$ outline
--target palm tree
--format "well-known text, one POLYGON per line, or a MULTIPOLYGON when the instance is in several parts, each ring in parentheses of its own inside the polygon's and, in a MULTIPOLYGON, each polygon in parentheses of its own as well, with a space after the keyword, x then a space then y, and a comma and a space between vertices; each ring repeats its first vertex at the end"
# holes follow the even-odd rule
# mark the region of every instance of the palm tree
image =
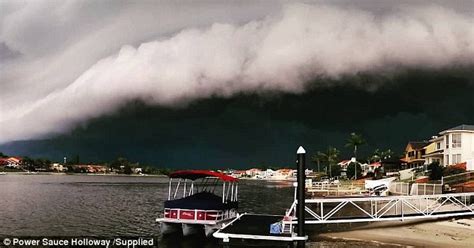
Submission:
POLYGON ((369 158, 369 162, 379 162, 381 160, 382 156, 381 154, 384 152, 380 152, 380 149, 376 149, 373 153, 371 157, 369 158))
POLYGON ((361 135, 355 133, 351 133, 349 139, 348 137, 347 144, 344 146, 348 147, 353 148, 354 156, 357 160, 357 153, 358 147, 366 143, 366 142, 361 135))
POLYGON ((387 150, 380 153, 380 157, 383 159, 387 159, 392 157, 394 154, 394 152, 390 149, 387 150))
POLYGON ((330 177, 332 177, 332 171, 331 166, 336 165, 338 161, 340 153, 340 151, 336 148, 329 146, 324 154, 324 152, 322 152, 318 151, 317 154, 312 157, 312 161, 319 162, 326 162, 327 164, 326 170, 330 177))
POLYGON ((338 159, 339 159, 340 151, 336 148, 329 146, 326 152, 326 158, 328 163, 329 169, 329 175, 331 179, 332 177, 332 166, 337 165, 338 159))
POLYGON ((311 157, 311 161, 317 164, 317 169, 319 173, 320 171, 320 163, 322 162, 326 162, 327 157, 326 154, 320 151, 317 151, 316 154, 311 157))

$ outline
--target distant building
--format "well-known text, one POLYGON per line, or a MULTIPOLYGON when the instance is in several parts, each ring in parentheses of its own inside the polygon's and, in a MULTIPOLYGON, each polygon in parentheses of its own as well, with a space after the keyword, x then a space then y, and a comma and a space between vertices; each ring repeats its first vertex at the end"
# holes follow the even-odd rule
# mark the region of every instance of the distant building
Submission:
POLYGON ((292 169, 282 168, 284 169, 278 169, 276 172, 277 175, 287 177, 292 177, 294 172, 296 172, 292 169))
POLYGON ((368 172, 376 172, 374 171, 382 166, 382 164, 379 160, 379 162, 374 162, 370 164, 367 165, 367 168, 368 172))
POLYGON ((410 141, 407 145, 405 149, 405 156, 402 160, 403 164, 407 166, 405 167, 412 168, 421 166, 425 164, 425 157, 424 159, 425 153, 426 153, 425 148, 429 143, 428 141, 410 141))
POLYGON ((8 164, 8 159, 6 158, 0 158, 0 167, 5 166, 8 164))
POLYGON ((61 164, 59 163, 53 163, 52 165, 51 163, 50 169, 54 171, 62 172, 67 170, 68 169, 61 164))
POLYGON ((443 165, 452 165, 472 160, 474 159, 474 125, 460 125, 447 130, 445 130, 439 133, 443 138, 444 142, 444 149, 443 153, 444 157, 443 165))
POLYGON ((277 172, 271 169, 266 169, 268 170, 263 171, 263 173, 259 174, 265 178, 268 178, 273 176, 273 175, 277 172))
POLYGON ((347 170, 348 166, 352 163, 354 163, 358 164, 361 168, 362 172, 361 170, 362 175, 366 175, 369 172, 373 172, 371 169, 370 165, 366 163, 362 163, 356 160, 356 158, 352 157, 351 160, 343 160, 337 164, 341 167, 341 175, 342 177, 346 177, 347 175, 347 170))
POLYGON ((398 174, 398 173, 402 168, 403 170, 402 163, 399 159, 395 158, 385 158, 387 159, 382 159, 380 163, 384 173, 389 176, 398 174))
POLYGON ((142 174, 142 170, 143 172, 142 168, 138 167, 137 168, 133 168, 133 172, 136 174, 142 174))
POLYGON ((253 169, 246 170, 246 175, 251 176, 249 177, 254 177, 261 174, 262 172, 263 171, 257 168, 251 168, 253 169))
POLYGON ((76 165, 76 167, 80 169, 82 172, 91 173, 105 173, 107 172, 107 168, 106 166, 96 165, 76 165))
POLYGON ((343 160, 337 164, 341 167, 342 172, 343 171, 346 171, 347 169, 347 168, 351 162, 351 160, 343 160))
POLYGON ((236 178, 246 177, 245 176, 247 175, 245 170, 234 170, 229 174, 232 176, 236 178))
POLYGON ((21 157, 10 157, 6 158, 0 158, 0 166, 3 166, 11 168, 15 168, 17 169, 21 167, 23 160, 21 157))

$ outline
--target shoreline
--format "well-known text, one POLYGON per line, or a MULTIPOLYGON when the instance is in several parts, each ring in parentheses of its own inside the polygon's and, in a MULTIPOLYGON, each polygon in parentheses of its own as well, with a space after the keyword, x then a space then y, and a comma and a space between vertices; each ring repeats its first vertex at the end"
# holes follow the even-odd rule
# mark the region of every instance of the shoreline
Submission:
POLYGON ((37 175, 43 175, 64 176, 82 176, 80 175, 87 176, 109 176, 128 177, 167 177, 166 175, 148 174, 138 175, 140 174, 129 174, 131 175, 123 174, 115 174, 109 173, 105 174, 101 173, 76 173, 46 172, 4 172, 7 173, 2 175, 2 176, 15 175, 22 175, 26 176, 37 175))
POLYGON ((316 236, 323 240, 342 240, 351 241, 370 242, 398 246, 431 247, 471 247, 474 242, 474 217, 469 218, 465 218, 445 220, 437 220, 426 222, 411 222, 395 226, 380 225, 380 223, 376 223, 367 227, 347 231, 323 233, 316 236))

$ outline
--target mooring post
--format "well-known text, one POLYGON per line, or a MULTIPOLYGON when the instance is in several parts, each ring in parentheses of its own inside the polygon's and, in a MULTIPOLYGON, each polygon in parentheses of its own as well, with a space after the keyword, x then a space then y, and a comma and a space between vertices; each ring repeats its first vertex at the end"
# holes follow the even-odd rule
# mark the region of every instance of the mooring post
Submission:
MULTIPOLYGON (((304 237, 305 235, 304 227, 305 223, 305 169, 306 171, 305 164, 305 155, 306 151, 301 145, 297 151, 297 209, 297 217, 298 221, 297 228, 297 233, 299 237, 304 237)), ((298 248, 305 247, 305 241, 298 241, 298 248)))

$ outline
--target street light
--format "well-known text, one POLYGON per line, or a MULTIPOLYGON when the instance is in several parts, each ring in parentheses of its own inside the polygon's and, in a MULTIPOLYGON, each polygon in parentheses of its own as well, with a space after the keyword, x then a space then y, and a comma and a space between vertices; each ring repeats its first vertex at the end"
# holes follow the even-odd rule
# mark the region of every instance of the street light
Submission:
POLYGON ((357 162, 355 157, 352 157, 351 159, 351 163, 354 163, 355 175, 355 180, 357 180, 357 171, 356 162, 357 162))

